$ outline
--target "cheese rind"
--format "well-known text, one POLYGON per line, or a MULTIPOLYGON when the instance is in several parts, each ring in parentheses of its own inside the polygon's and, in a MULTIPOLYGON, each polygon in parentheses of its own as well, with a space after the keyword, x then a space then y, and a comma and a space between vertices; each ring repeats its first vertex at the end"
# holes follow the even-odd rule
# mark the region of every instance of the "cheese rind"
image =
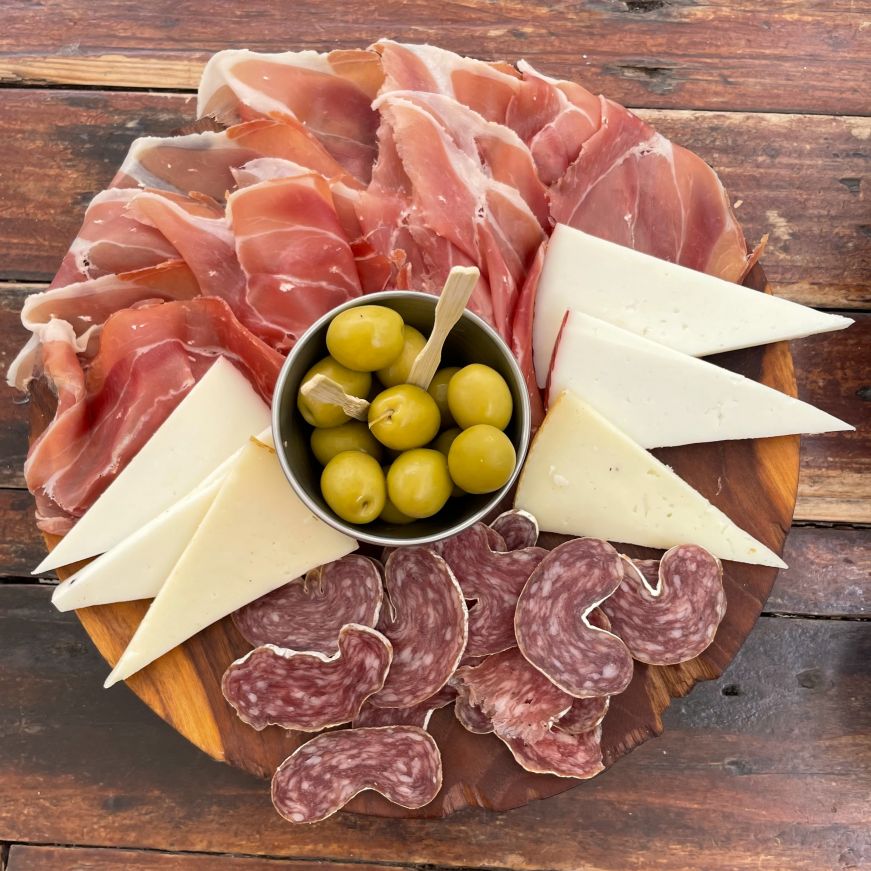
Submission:
POLYGON ((221 478, 197 489, 56 587, 52 596, 52 602, 59 611, 68 611, 95 605, 151 598, 155 597, 193 536, 212 503, 221 483, 221 478))
POLYGON ((125 679, 219 619, 311 569, 343 557, 357 548, 357 542, 322 522, 297 497, 284 476, 274 449, 253 438, 233 465, 206 514, 104 685, 108 686, 125 679))
POLYGON ((270 425, 270 409, 238 369, 220 356, 141 449, 33 573, 40 573, 105 552, 147 523, 192 490, 240 447, 250 435, 261 431, 270 425))
POLYGON ((629 249, 560 224, 551 236, 537 290, 533 328, 534 365, 540 388, 545 386, 553 349, 565 311, 575 309, 682 352, 697 357, 845 328, 853 322, 849 318, 828 314, 629 249))
POLYGON ((549 410, 531 445, 517 489, 514 506, 532 512, 543 530, 665 549, 684 543, 700 545, 721 559, 785 568, 785 564, 774 552, 743 530, 670 469, 630 439, 570 391, 563 392, 549 410))
POLYGON ((548 394, 552 400, 568 388, 642 447, 652 448, 733 439, 755 438, 854 429, 850 425, 806 403, 703 360, 683 354, 581 312, 571 311, 566 317, 554 354, 548 394))

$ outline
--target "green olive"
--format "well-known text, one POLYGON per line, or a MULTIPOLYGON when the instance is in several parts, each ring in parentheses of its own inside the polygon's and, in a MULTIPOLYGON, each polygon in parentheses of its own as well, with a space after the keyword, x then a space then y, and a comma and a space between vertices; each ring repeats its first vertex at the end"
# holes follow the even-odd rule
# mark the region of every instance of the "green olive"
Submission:
POLYGON ((501 430, 505 428, 511 419, 513 408, 511 394, 507 384, 500 374, 490 367, 480 364, 470 364, 459 371, 450 380, 447 392, 448 405, 451 413, 462 430, 478 424, 487 424, 501 430))
POLYGON ((365 524, 375 520, 382 512, 386 499, 385 477, 380 465, 373 457, 359 450, 350 450, 338 454, 329 461, 323 471, 320 482, 322 495, 329 506, 339 517, 350 523, 365 524))
POLYGON ((453 376, 460 371, 459 367, 447 367, 437 371, 429 385, 428 391, 435 400, 441 415, 441 423, 442 427, 452 427, 455 422, 448 405, 448 400, 447 396, 448 384, 453 376))
POLYGON ((443 454, 436 450, 421 448, 405 452, 392 464, 387 474, 388 497, 398 511, 412 518, 422 518, 434 515, 444 506, 451 494, 452 482, 449 474, 447 461, 443 454))
POLYGON ((403 384, 383 390, 370 404, 368 418, 369 427, 373 435, 383 444, 389 448, 402 451, 420 447, 431 441, 438 432, 440 418, 437 406, 431 396, 421 388, 408 384, 403 384))
MULTIPOLYGON (((459 428, 455 427, 442 431, 432 444, 432 447, 448 457, 451 445, 455 439, 459 436, 462 431, 459 428)), ((454 497, 461 496, 465 494, 464 490, 454 483, 451 496, 454 497)))
POLYGON ((426 342, 426 338, 418 330, 413 327, 406 325, 404 329, 403 347, 399 355, 392 363, 376 372, 377 377, 385 387, 395 386, 407 382, 413 364, 426 342))
MULTIPOLYGON (((364 398, 369 394, 372 378, 370 374, 351 370, 340 364, 333 358, 329 356, 322 359, 308 370, 302 380, 301 387, 317 374, 321 374, 340 384, 346 393, 353 396, 364 398)), ((345 423, 351 419, 337 405, 320 401, 307 399, 300 393, 297 399, 298 409, 307 423, 317 427, 334 427, 345 423)))
POLYGON ((358 450, 368 454, 380 461, 382 457, 383 449, 381 445, 370 432, 366 423, 359 421, 351 421, 335 427, 325 428, 317 428, 312 432, 310 442, 313 453, 320 464, 325 465, 336 455, 345 451, 358 450))
POLYGON ((343 365, 355 371, 372 372, 388 366, 402 353, 404 342, 403 320, 397 312, 387 307, 375 305, 361 305, 345 310, 334 317, 327 330, 326 343, 330 354, 343 365))
POLYGON ((385 505, 380 515, 379 519, 386 523, 398 525, 405 525, 414 521, 415 518, 409 516, 399 511, 393 503, 387 498, 385 505))
POLYGON ((478 424, 467 429, 458 435, 451 445, 448 456, 448 462, 451 477, 455 483, 468 493, 479 494, 493 492, 503 486, 509 479, 515 467, 516 457, 514 446, 508 436, 496 427, 484 424, 478 424))

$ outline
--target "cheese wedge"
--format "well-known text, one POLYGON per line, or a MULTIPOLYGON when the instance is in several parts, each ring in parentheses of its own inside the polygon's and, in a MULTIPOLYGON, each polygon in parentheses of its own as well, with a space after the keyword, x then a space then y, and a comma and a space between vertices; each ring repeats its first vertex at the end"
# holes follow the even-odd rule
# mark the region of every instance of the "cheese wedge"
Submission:
POLYGON ((608 242, 564 225, 557 225, 549 242, 536 297, 533 331, 534 365, 540 388, 545 386, 553 349, 566 310, 575 309, 692 356, 702 356, 844 328, 853 323, 849 318, 827 314, 608 242))
POLYGON ((206 373, 85 514, 32 573, 37 574, 105 552, 137 530, 188 493, 237 450, 252 433, 260 432, 270 425, 270 409, 233 364, 220 356, 206 373))
POLYGON ((665 549, 684 543, 700 545, 721 559, 785 568, 780 557, 735 524, 669 468, 647 452, 570 391, 563 392, 549 410, 532 443, 516 492, 515 506, 534 514, 542 530, 665 549))
POLYGON ((850 430, 854 427, 810 405, 723 368, 679 352, 585 314, 573 310, 567 314, 554 354, 548 394, 552 401, 568 388, 643 448, 651 448, 725 440, 850 430))
POLYGON ((51 601, 60 612, 102 604, 151 598, 155 597, 193 536, 211 505, 220 486, 221 478, 207 485, 198 488, 56 587, 51 601))
POLYGON ((357 548, 357 542, 322 522, 299 500, 284 476, 273 448, 253 438, 233 465, 195 533, 154 600, 131 641, 104 685, 108 686, 125 679, 219 619, 311 569, 343 557, 357 548))

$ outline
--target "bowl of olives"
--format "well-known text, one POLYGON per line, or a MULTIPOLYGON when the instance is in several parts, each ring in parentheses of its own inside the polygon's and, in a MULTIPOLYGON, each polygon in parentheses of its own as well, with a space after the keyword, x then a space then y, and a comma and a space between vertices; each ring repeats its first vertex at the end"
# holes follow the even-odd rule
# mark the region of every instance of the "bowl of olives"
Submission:
POLYGON ((425 544, 455 534, 491 513, 517 479, 530 440, 530 407, 523 376, 507 344, 484 320, 465 309, 445 340, 438 369, 426 388, 408 382, 412 367, 432 331, 438 297, 415 291, 385 291, 354 299, 323 316, 299 339, 284 363, 274 393, 272 421, 274 441, 283 470, 295 492, 317 516, 348 535, 369 543, 386 546, 425 544), (305 389, 318 376, 343 398, 344 403, 305 389))

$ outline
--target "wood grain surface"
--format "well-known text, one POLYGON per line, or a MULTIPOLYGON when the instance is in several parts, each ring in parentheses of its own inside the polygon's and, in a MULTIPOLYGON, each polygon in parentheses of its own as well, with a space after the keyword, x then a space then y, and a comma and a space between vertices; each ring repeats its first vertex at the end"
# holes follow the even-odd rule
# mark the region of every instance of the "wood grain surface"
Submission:
POLYGON ((78 0, 6 0, 0 43, 0 81, 15 84, 117 85, 122 87, 195 88, 203 62, 218 47, 245 47, 262 51, 362 47, 381 37, 432 43, 481 58, 526 59, 548 74, 574 79, 629 106, 858 114, 868 114, 867 82, 871 42, 866 13, 861 4, 844 0, 593 0, 582 2, 535 0, 446 0, 437 4, 422 0, 387 0, 363 5, 347 0, 332 0, 328 16, 319 2, 293 3, 291 15, 286 5, 265 0, 249 0, 242 6, 152 0, 143 8, 122 0, 106 0, 85 6, 78 0))
POLYGON ((228 766, 215 764, 167 727, 121 685, 106 692, 99 687, 107 669, 71 614, 58 614, 48 605, 49 590, 36 585, 0 584, 0 774, 0 833, 9 841, 245 854, 443 867, 624 871, 628 869, 817 871, 864 867, 871 859, 871 831, 867 825, 871 770, 863 761, 871 757, 871 632, 869 622, 762 618, 723 679, 700 684, 688 698, 674 702, 665 716, 663 737, 643 745, 598 778, 555 798, 498 815, 470 809, 444 820, 390 820, 342 814, 316 826, 289 827, 273 814, 262 782, 228 766))

